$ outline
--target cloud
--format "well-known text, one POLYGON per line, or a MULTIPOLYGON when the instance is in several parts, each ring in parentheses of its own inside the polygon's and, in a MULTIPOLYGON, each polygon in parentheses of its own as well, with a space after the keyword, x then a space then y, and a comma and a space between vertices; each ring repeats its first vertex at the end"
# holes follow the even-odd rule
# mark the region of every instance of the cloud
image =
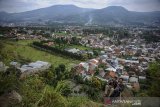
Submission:
POLYGON ((80 7, 89 8, 99 8, 97 9, 103 8, 109 6, 122 6, 128 9, 128 10, 135 11, 155 11, 160 10, 160 0, 0 0, 0 11, 15 12, 20 12, 25 11, 32 10, 40 8, 42 8, 54 5, 62 4, 72 4, 80 7))

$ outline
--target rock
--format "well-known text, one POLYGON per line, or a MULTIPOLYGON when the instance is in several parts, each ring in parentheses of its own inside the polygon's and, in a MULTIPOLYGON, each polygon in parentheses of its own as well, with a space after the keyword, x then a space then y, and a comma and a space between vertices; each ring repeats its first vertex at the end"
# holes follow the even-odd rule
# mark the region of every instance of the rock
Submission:
POLYGON ((13 90, 14 91, 12 91, 9 93, 4 94, 1 96, 0 97, 0 107, 5 107, 12 106, 21 102, 22 100, 22 98, 20 94, 13 90))
POLYGON ((9 67, 5 66, 6 65, 2 62, 0 62, 0 71, 1 71, 5 72, 8 68, 9 67))

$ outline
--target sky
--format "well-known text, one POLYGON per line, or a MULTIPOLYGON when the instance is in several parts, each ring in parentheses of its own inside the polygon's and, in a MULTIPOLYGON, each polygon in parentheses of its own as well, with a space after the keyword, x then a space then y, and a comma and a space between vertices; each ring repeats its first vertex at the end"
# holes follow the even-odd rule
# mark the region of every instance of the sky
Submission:
POLYGON ((43 8, 55 5, 61 5, 70 4, 75 5, 79 7, 88 8, 92 8, 99 9, 104 8, 108 6, 122 6, 131 11, 145 12, 152 11, 160 11, 160 0, 0 0, 0 11, 3 11, 11 13, 15 13, 27 11, 36 9, 43 8))

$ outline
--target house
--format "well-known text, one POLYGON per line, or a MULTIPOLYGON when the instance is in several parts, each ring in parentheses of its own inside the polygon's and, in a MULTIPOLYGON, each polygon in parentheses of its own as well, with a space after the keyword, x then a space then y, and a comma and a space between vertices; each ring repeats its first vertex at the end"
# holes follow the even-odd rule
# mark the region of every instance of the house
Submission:
POLYGON ((122 75, 119 77, 124 79, 122 80, 125 81, 127 84, 129 80, 129 76, 127 75, 122 75))
POLYGON ((99 68, 99 75, 102 77, 104 77, 106 73, 103 69, 104 68, 99 68))
POLYGON ((80 74, 82 70, 82 66, 81 68, 79 65, 75 65, 71 68, 72 76, 73 77, 80 74))
POLYGON ((139 64, 139 61, 137 60, 125 60, 126 63, 137 64, 139 64))
POLYGON ((136 75, 134 71, 129 71, 128 74, 130 76, 135 76, 136 75))
POLYGON ((138 78, 134 76, 132 77, 130 77, 129 80, 130 83, 138 83, 138 78))
POLYGON ((110 46, 107 50, 106 48, 106 52, 111 53, 113 52, 113 50, 110 46))
POLYGON ((107 71, 111 71, 116 72, 116 69, 109 67, 111 68, 104 69, 107 71))
POLYGON ((90 62, 89 63, 89 69, 95 70, 95 69, 98 65, 94 63, 90 62))
POLYGON ((5 35, 0 34, 0 37, 3 37, 5 35))
POLYGON ((97 59, 92 59, 88 62, 94 63, 93 64, 97 65, 99 62, 97 59))
POLYGON ((81 67, 83 67, 81 68, 88 72, 89 68, 89 64, 85 62, 81 62, 79 65, 81 67))
POLYGON ((83 79, 85 82, 85 80, 89 80, 93 77, 89 75, 85 75, 83 79))
POLYGON ((109 71, 105 74, 104 78, 107 79, 113 78, 117 76, 115 72, 113 71, 109 71))
POLYGON ((81 50, 74 48, 70 49, 65 49, 65 51, 72 53, 77 53, 81 50))
POLYGON ((100 56, 100 58, 101 60, 106 59, 109 57, 107 55, 104 55, 100 56))
POLYGON ((103 54, 101 55, 105 54, 105 51, 101 51, 100 54, 103 54))
POLYGON ((94 55, 93 51, 87 51, 88 54, 94 55))
POLYGON ((54 45, 54 42, 48 42, 48 46, 50 46, 54 45))
POLYGON ((146 80, 146 76, 138 76, 139 82, 142 82, 146 80))

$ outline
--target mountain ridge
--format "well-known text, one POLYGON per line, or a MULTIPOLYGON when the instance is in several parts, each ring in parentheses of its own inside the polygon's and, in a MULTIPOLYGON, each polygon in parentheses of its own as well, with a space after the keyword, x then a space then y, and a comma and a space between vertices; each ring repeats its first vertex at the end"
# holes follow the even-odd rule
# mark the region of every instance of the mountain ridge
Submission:
POLYGON ((86 25, 97 24, 101 25, 114 24, 120 24, 124 25, 129 24, 140 24, 145 25, 158 24, 160 23, 160 11, 146 12, 140 12, 130 11, 125 8, 121 6, 109 6, 101 9, 81 8, 74 5, 55 5, 46 8, 42 8, 30 11, 23 12, 19 13, 12 13, 0 12, 0 21, 3 22, 25 22, 30 21, 30 22, 34 21, 37 22, 38 20, 45 21, 49 21, 54 22, 56 21, 64 23, 71 23, 69 22, 77 23, 81 23, 86 25))

